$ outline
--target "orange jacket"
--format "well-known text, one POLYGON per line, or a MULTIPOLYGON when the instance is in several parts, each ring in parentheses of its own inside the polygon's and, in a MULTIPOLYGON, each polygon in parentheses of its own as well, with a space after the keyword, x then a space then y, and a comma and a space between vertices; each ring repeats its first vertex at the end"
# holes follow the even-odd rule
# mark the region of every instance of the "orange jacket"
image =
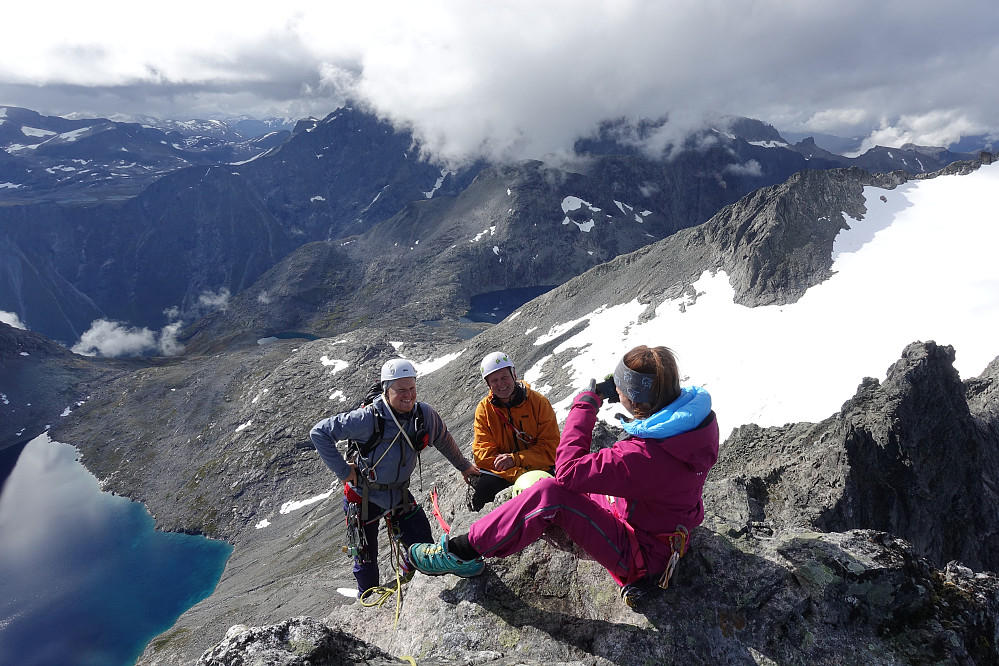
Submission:
POLYGON ((524 388, 527 397, 517 407, 509 408, 494 399, 491 392, 476 406, 474 422, 473 458, 477 466, 494 473, 512 483, 521 473, 531 470, 550 471, 553 466, 560 435, 554 410, 547 398, 531 389, 527 383, 519 382, 524 388), (515 466, 503 471, 494 470, 494 461, 496 456, 504 453, 513 454, 515 466), (519 438, 515 432, 514 428, 524 434, 519 438))

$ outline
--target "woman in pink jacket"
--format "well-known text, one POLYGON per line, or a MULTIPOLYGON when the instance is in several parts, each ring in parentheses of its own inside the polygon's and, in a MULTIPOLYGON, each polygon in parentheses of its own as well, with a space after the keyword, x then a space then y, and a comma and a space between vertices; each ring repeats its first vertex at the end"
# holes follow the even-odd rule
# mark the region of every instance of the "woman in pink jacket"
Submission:
POLYGON ((555 478, 543 479, 472 524, 467 534, 448 539, 444 534, 439 544, 413 544, 408 551, 414 567, 429 575, 452 574, 465 577, 479 575, 484 569, 483 557, 503 557, 516 553, 538 539, 549 525, 557 525, 591 557, 605 567, 622 588, 622 595, 632 607, 646 591, 667 585, 675 562, 687 547, 689 530, 703 522, 702 492, 708 471, 718 458, 719 431, 708 393, 700 387, 680 388, 677 363, 669 348, 638 346, 627 353, 615 369, 613 382, 603 382, 577 395, 565 423, 557 451, 555 478), (629 436, 610 447, 590 453, 592 433, 602 398, 617 399, 635 418, 621 420, 629 436))

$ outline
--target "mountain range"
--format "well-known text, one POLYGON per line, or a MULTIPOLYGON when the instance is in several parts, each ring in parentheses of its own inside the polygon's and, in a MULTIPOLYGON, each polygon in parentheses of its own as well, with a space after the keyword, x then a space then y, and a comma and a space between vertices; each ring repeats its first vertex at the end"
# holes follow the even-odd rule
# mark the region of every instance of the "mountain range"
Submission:
MULTIPOLYGON (((999 643, 995 484, 999 473, 998 366, 989 325, 970 331, 964 347, 922 337, 924 328, 898 314, 871 281, 850 282, 865 254, 898 243, 893 264, 873 255, 883 278, 903 272, 914 246, 888 234, 921 211, 940 238, 953 234, 968 259, 974 245, 991 246, 939 211, 985 226, 996 166, 989 152, 968 159, 923 149, 876 151, 869 159, 892 161, 888 172, 786 141, 764 123, 741 121, 704 133, 670 159, 649 159, 610 122, 569 161, 441 168, 419 160, 409 137, 357 111, 342 108, 323 120, 303 121, 283 143, 245 164, 177 169, 128 200, 92 205, 41 203, 0 205, 5 284, 34 286, 1 291, 0 309, 17 313, 31 331, 0 324, 0 386, 3 442, 23 441, 47 428, 53 438, 76 445, 104 488, 144 502, 161 528, 224 538, 236 547, 217 589, 147 648, 140 664, 237 664, 266 653, 269 663, 385 663, 410 654, 421 664, 868 663, 994 663, 999 643), (467 453, 474 407, 486 390, 475 370, 483 355, 500 348, 515 358, 520 375, 549 397, 561 419, 572 396, 638 342, 676 346, 686 378, 711 390, 726 438, 704 494, 708 515, 672 587, 642 614, 625 608, 605 572, 555 535, 469 581, 417 577, 406 589, 396 628, 392 608, 363 609, 336 589, 352 585, 335 480, 307 442, 311 424, 357 403, 385 359, 401 354, 418 364, 420 398, 436 406, 467 453), (181 334, 187 351, 172 357, 113 359, 75 355, 43 336, 37 322, 72 333, 105 316, 157 329, 170 306, 196 316, 198 296, 230 292, 226 307, 194 320, 181 334), (500 308, 494 326, 462 320, 475 298, 527 287, 545 291, 530 301, 500 308), (788 318, 819 291, 842 288, 840 307, 805 311, 812 330, 791 328, 788 318), (808 351, 790 372, 778 361, 797 345, 808 351), (867 348, 878 350, 876 372, 853 362, 867 348), (716 319, 697 318, 721 300, 726 307, 716 319), (818 417, 802 416, 800 402, 818 404, 818 417), (38 306, 75 315, 35 317, 38 306)), ((426 506, 432 486, 440 489, 442 516, 459 530, 473 520, 454 472, 431 451, 413 490, 426 506)), ((988 297, 969 304, 957 297, 922 300, 926 319, 972 321, 973 309, 999 311, 988 297)), ((918 266, 954 291, 973 289, 941 255, 918 266)), ((613 442, 621 429, 607 408, 595 432, 598 446, 613 442)), ((908 285, 892 283, 889 299, 908 304, 908 285)))
POLYGON ((422 156, 413 136, 347 105, 324 118, 298 121, 290 135, 279 132, 246 141, 233 129, 216 122, 145 124, 45 117, 28 110, 4 107, 0 128, 0 310, 15 313, 31 329, 71 347, 100 319, 160 332, 165 326, 194 324, 180 336, 196 346, 226 344, 232 332, 247 340, 292 330, 327 336, 379 319, 384 324, 399 307, 401 320, 446 321, 439 327, 453 332, 475 298, 516 288, 538 293, 598 264, 695 225, 757 188, 779 183, 800 170, 857 166, 873 171, 932 172, 969 155, 925 148, 875 149, 854 159, 824 151, 807 139, 792 146, 771 126, 750 119, 731 119, 674 147, 668 156, 648 157, 640 143, 662 123, 611 121, 577 144, 573 159, 496 165, 477 163, 443 169, 422 156), (289 306, 278 314, 268 301, 275 288, 273 269, 277 275, 303 275, 281 287, 289 306), (418 266, 404 282, 390 278, 400 262, 418 266), (206 322, 198 318, 241 293, 241 299, 206 322), (317 312, 315 294, 333 289, 317 312), (308 246, 314 242, 334 242, 338 249, 308 246))

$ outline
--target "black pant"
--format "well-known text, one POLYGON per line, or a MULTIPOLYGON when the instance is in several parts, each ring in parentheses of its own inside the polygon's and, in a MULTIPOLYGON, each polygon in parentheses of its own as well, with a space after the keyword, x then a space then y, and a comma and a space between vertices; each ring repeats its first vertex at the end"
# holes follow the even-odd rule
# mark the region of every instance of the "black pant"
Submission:
POLYGON ((482 509, 485 504, 492 501, 499 492, 512 486, 512 483, 494 474, 483 473, 475 478, 474 487, 474 492, 472 498, 472 507, 474 511, 478 511, 482 509))
MULTIPOLYGON (((376 517, 363 526, 369 549, 369 559, 366 563, 362 558, 355 557, 353 571, 360 594, 368 589, 379 585, 378 542, 379 524, 383 521, 376 517)), ((407 492, 407 499, 416 507, 407 513, 400 511, 393 515, 393 521, 400 531, 399 540, 406 549, 414 543, 433 542, 430 523, 424 510, 416 504, 412 494, 407 492)), ((380 515, 385 511, 374 503, 369 503, 369 514, 376 516, 380 515)), ((342 504, 346 513, 348 501, 345 497, 342 504)))

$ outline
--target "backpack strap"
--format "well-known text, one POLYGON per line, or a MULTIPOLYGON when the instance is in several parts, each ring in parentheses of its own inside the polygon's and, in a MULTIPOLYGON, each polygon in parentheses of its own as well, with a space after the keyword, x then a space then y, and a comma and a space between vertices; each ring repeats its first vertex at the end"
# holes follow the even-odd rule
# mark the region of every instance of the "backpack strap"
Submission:
POLYGON ((379 442, 384 432, 385 426, 385 420, 372 403, 372 405, 366 406, 374 418, 373 431, 370 437, 366 440, 362 442, 358 440, 349 440, 348 445, 348 449, 353 449, 362 457, 367 456, 379 442))

